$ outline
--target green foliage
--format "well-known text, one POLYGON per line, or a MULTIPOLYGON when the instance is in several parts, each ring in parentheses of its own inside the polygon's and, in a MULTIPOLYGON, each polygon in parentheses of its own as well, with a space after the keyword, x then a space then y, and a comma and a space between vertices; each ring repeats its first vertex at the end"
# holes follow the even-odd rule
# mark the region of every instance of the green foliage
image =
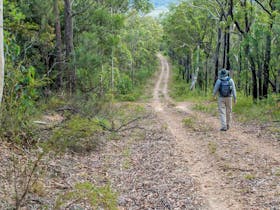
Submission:
POLYGON ((192 128, 194 127, 194 123, 195 123, 193 119, 194 118, 191 118, 187 117, 189 118, 184 118, 182 122, 183 122, 184 126, 186 126, 192 128))
POLYGON ((208 99, 210 99, 210 92, 205 93, 205 92, 199 89, 196 89, 192 91, 190 89, 190 84, 188 83, 180 77, 179 70, 175 65, 173 68, 172 77, 171 90, 170 94, 172 98, 173 98, 177 101, 182 101, 187 99, 192 101, 199 102, 203 101, 207 98, 208 99))
POLYGON ((45 111, 52 110, 56 110, 61 107, 67 104, 65 100, 63 98, 55 96, 50 96, 52 97, 47 98, 44 100, 42 100, 42 104, 40 103, 39 105, 41 110, 45 111))
POLYGON ((140 95, 138 92, 134 91, 135 92, 123 95, 120 95, 116 98, 119 99, 121 101, 129 101, 133 102, 131 101, 136 101, 137 99, 140 95))
POLYGON ((131 92, 133 88, 133 86, 132 81, 128 75, 122 75, 124 76, 120 76, 120 77, 117 87, 119 94, 124 95, 125 95, 131 92))
POLYGON ((131 150, 128 148, 127 148, 122 152, 123 158, 124 156, 123 166, 125 169, 129 169, 131 166, 131 150))
MULTIPOLYGON (((41 96, 39 89, 40 88, 48 83, 48 78, 36 78, 36 69, 32 66, 25 68, 21 63, 17 64, 12 64, 13 57, 7 56, 6 59, 6 70, 5 81, 4 96, 4 100, 1 107, 1 114, 0 119, 1 125, 0 132, 0 136, 10 141, 19 143, 20 144, 29 144, 32 142, 34 142, 33 135, 34 128, 31 122, 31 117, 37 114, 38 111, 36 106, 36 102, 41 96)), ((12 48, 20 50, 20 48, 14 43, 10 42, 12 48)))
MULTIPOLYGON (((14 0, 8 1, 4 0, 4 12, 5 26, 4 30, 5 42, 5 76, 4 99, 1 108, 1 115, 0 119, 1 123, 0 135, 8 140, 22 144, 30 144, 34 141, 33 136, 34 129, 31 123, 31 117, 37 113, 36 103, 41 96, 41 88, 49 84, 50 79, 40 72, 46 68, 42 67, 42 60, 46 58, 40 58, 41 53, 39 49, 47 50, 49 46, 52 47, 53 36, 50 34, 54 31, 45 24, 45 28, 40 26, 41 22, 40 21, 36 22, 35 20, 36 14, 29 11, 35 6, 35 2, 27 7, 26 1, 19 2, 14 0), (45 30, 45 29, 50 31, 48 35, 45 30), (37 31, 41 27, 40 33, 37 31), (31 14, 34 19, 33 20, 30 16, 31 14)), ((41 10, 41 12, 46 12, 49 10, 41 10)), ((45 7, 48 3, 44 3, 45 7)))
MULTIPOLYGON (((144 110, 143 106, 128 103, 117 105, 113 105, 111 99, 100 101, 100 104, 96 103, 94 96, 86 99, 78 96, 67 101, 66 107, 71 107, 74 111, 79 109, 79 114, 74 114, 67 111, 64 111, 63 115, 65 119, 59 126, 55 127, 50 138, 46 143, 45 147, 49 149, 54 150, 59 153, 68 151, 81 152, 88 152, 97 149, 101 142, 101 139, 108 136, 109 132, 113 134, 118 129, 122 127, 125 129, 128 123, 143 115, 144 110), (96 106, 100 107, 96 110, 96 106), (131 113, 135 113, 132 117, 131 113)), ((51 107, 56 107, 62 103, 61 99, 53 98, 50 103, 51 107)), ((47 111, 49 109, 43 108, 47 111)))
MULTIPOLYGON (((130 6, 126 0, 118 1, 105 0, 100 2, 78 1, 73 2, 74 34, 75 60, 69 61, 77 70, 77 93, 85 96, 82 105, 74 103, 83 116, 92 116, 105 109, 108 103, 118 95, 119 99, 132 101, 137 99, 141 94, 142 85, 152 72, 156 69, 155 56, 161 37, 160 25, 152 18, 139 15, 136 11, 147 12, 151 5, 147 0, 133 1, 130 6)), ((41 106, 40 110, 55 109, 70 103, 56 97, 41 100, 44 93, 56 93, 56 77, 58 77, 56 52, 55 19, 53 12, 54 1, 50 0, 45 1, 35 0, 31 2, 27 0, 19 1, 13 0, 9 1, 4 0, 5 38, 5 86, 4 101, 1 108, 2 115, 0 120, 3 125, 1 129, 1 135, 7 136, 11 140, 19 142, 23 134, 29 138, 32 132, 31 116, 38 112, 37 103, 41 106), (43 101, 47 103, 42 105, 43 101)), ((62 31, 62 39, 64 39, 63 1, 58 1, 58 6, 62 31)), ((67 75, 63 73, 63 81, 67 75)), ((81 96, 73 96, 77 98, 81 96)))
POLYGON ((279 95, 279 59, 278 51, 280 44, 279 31, 279 3, 275 1, 270 2, 262 1, 262 7, 253 1, 245 3, 240 1, 224 2, 200 0, 191 0, 187 1, 181 1, 178 5, 171 7, 169 12, 161 19, 164 30, 164 42, 163 46, 173 61, 181 67, 181 77, 186 76, 188 81, 193 79, 198 66, 200 67, 197 83, 199 84, 199 88, 208 89, 206 92, 210 90, 216 76, 216 70, 229 65, 233 78, 237 81, 239 91, 244 91, 248 96, 253 93, 253 88, 259 93, 254 92, 255 101, 258 98, 266 97, 267 83, 269 95, 276 92, 279 95), (217 36, 224 37, 228 31, 230 34, 230 43, 229 52, 223 58, 222 54, 227 51, 226 46, 220 42, 223 38, 218 43, 217 36), (196 51, 198 44, 200 48, 200 58, 198 62, 196 51), (232 17, 223 14, 232 8, 232 17), (264 70, 269 68, 269 82, 264 70), (229 62, 227 64, 226 56, 229 62))
POLYGON ((134 8, 137 10, 142 12, 143 13, 147 13, 151 10, 153 6, 151 2, 148 0, 132 0, 133 5, 133 9, 134 8))
POLYGON ((34 129, 31 120, 32 116, 36 115, 38 111, 36 105, 36 101, 39 99, 40 95, 37 88, 42 86, 46 84, 47 80, 43 79, 37 79, 35 75, 35 70, 32 66, 26 69, 22 65, 20 69, 13 69, 8 56, 7 61, 6 82, 4 92, 4 100, 1 107, 1 114, 0 118, 1 126, 0 130, 1 136, 10 141, 25 145, 28 144, 32 144, 34 141, 34 129))
POLYGON ((209 142, 208 144, 208 148, 211 154, 215 154, 217 149, 217 144, 214 142, 209 142))
POLYGON ((98 146, 98 135, 102 130, 99 119, 88 119, 78 115, 74 116, 61 127, 56 129, 53 134, 50 140, 50 144, 53 149, 59 152, 63 152, 67 150, 71 150, 77 152, 90 151, 94 149, 98 146))
POLYGON ((244 177, 246 180, 254 180, 256 178, 255 175, 248 173, 249 174, 245 174, 244 177))
POLYGON ((196 103, 193 107, 194 110, 200 111, 211 114, 212 115, 216 115, 218 114, 217 107, 218 106, 216 100, 215 102, 211 102, 207 101, 205 102, 200 102, 196 103))
POLYGON ((82 183, 77 183, 72 191, 66 193, 58 197, 56 201, 55 208, 56 209, 62 209, 67 203, 71 202, 73 204, 70 206, 74 206, 89 205, 93 209, 100 209, 117 210, 117 197, 116 193, 112 191, 109 185, 107 185, 103 187, 98 187, 89 182, 86 182, 82 183))
MULTIPOLYGON (((83 91, 94 89, 102 96, 110 91, 122 100, 134 100, 140 95, 139 90, 141 86, 154 71, 157 64, 155 54, 159 47, 159 42, 161 38, 161 29, 158 23, 150 17, 142 17, 132 11, 128 19, 126 15, 116 12, 112 12, 110 8, 103 5, 100 7, 94 7, 87 12, 94 14, 86 20, 92 24, 87 30, 80 33, 77 45, 77 63, 79 67, 77 73, 79 86, 83 91)), ((79 21, 84 21, 84 18, 79 19, 79 21)), ((81 26, 84 24, 81 22, 81 26)))
POLYGON ((274 173, 274 175, 279 177, 280 175, 280 168, 277 168, 274 173))
POLYGON ((238 103, 233 107, 233 111, 238 114, 239 121, 240 120, 245 122, 250 121, 256 121, 263 122, 276 121, 280 119, 280 114, 279 103, 277 100, 277 98, 271 97, 269 99, 260 101, 257 103, 253 103, 253 101, 247 99, 249 98, 240 93, 238 96, 238 103))

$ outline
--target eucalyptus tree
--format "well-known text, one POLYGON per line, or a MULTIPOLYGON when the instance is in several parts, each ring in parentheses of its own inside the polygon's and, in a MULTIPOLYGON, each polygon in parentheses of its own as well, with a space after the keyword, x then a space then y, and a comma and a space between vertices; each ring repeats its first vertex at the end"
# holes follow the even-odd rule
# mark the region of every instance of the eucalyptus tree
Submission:
MULTIPOLYGON (((275 18, 277 14, 276 10, 279 9, 279 2, 278 5, 278 9, 276 6, 276 2, 278 2, 274 0, 262 1, 257 0, 254 2, 256 2, 268 17, 267 27, 266 34, 265 55, 263 69, 263 77, 264 75, 263 87, 261 96, 267 98, 268 94, 268 91, 269 81, 273 87, 274 86, 272 82, 270 80, 270 67, 271 55, 272 35, 272 31, 275 19, 275 18)), ((276 87, 273 88, 276 89, 276 87)))
POLYGON ((212 42, 213 32, 212 26, 214 20, 212 15, 205 6, 204 3, 207 1, 187 1, 179 4, 178 6, 172 7, 170 12, 167 16, 163 21, 165 31, 166 31, 168 42, 170 45, 170 50, 175 54, 176 58, 180 63, 184 63, 185 68, 182 72, 183 77, 187 79, 192 76, 191 90, 195 85, 198 78, 201 65, 204 61, 202 61, 201 56, 202 52, 208 59, 212 42))
MULTIPOLYGON (((251 71, 253 99, 255 100, 259 97, 260 99, 267 98, 269 85, 270 84, 273 90, 276 91, 276 82, 272 82, 270 76, 270 71, 274 72, 275 66, 273 66, 271 62, 273 57, 273 48, 272 47, 277 38, 277 34, 273 32, 275 31, 274 26, 276 27, 276 19, 278 15, 279 3, 273 0, 263 1, 249 1, 251 2, 245 0, 236 5, 236 14, 232 14, 232 17, 237 28, 243 39, 244 47, 244 54, 245 58, 248 58, 248 65, 245 61, 245 70, 249 66, 250 71, 251 71)), ((246 78, 246 93, 248 93, 247 80, 246 78)))
MULTIPOLYGON (((279 50, 280 42, 279 34, 280 30, 279 22, 280 16, 280 3, 276 0, 255 1, 251 0, 211 0, 207 1, 203 0, 195 1, 190 0, 183 1, 177 6, 173 6, 170 11, 163 20, 164 29, 166 34, 166 41, 169 47, 170 56, 185 68, 179 67, 184 79, 188 80, 189 75, 192 75, 193 86, 197 77, 197 72, 200 72, 197 64, 205 62, 208 67, 208 57, 211 66, 215 68, 214 81, 217 77, 219 68, 223 67, 231 70, 232 75, 237 75, 237 81, 238 87, 243 88, 246 95, 252 95, 254 101, 267 97, 271 87, 272 92, 276 92, 280 90, 279 80, 280 76, 279 65, 278 61, 280 56, 279 50), (207 31, 204 37, 202 31, 207 31), (206 43, 199 45, 197 43, 206 43), (199 51, 198 46, 202 48, 199 51), (213 63, 210 62, 213 57, 213 63), (191 68, 191 74, 188 73, 191 68)), ((205 69, 205 81, 207 81, 208 71, 205 69)), ((208 86, 206 82, 205 90, 208 86)))
POLYGON ((68 64, 66 69, 67 73, 66 72, 67 78, 67 83, 66 87, 70 93, 75 91, 76 81, 76 72, 75 65, 71 65, 74 60, 74 45, 73 41, 74 37, 73 30, 73 16, 72 5, 71 0, 64 0, 64 16, 65 38, 66 60, 67 64, 68 64))
MULTIPOLYGON (((74 31, 74 40, 76 51, 77 73, 79 86, 83 92, 88 92, 93 90, 101 96, 110 90, 114 93, 117 91, 119 82, 123 80, 122 76, 126 77, 128 71, 132 73, 129 74, 130 79, 134 82, 134 73, 139 69, 138 64, 138 60, 140 65, 141 60, 137 58, 139 53, 148 51, 147 45, 140 49, 135 47, 140 43, 148 43, 141 38, 148 38, 147 34, 154 32, 154 29, 151 27, 142 33, 143 28, 138 22, 150 24, 149 21, 143 21, 145 17, 141 17, 139 13, 143 13, 147 8, 147 1, 129 1, 123 0, 119 1, 107 0, 105 1, 95 2, 90 8, 82 14, 77 16, 74 31), (132 19, 137 21, 132 23, 132 19)), ((142 58, 143 62, 146 59, 142 58)))
POLYGON ((53 6, 55 22, 55 28, 56 46, 56 53, 55 53, 57 69, 57 77, 55 82, 58 88, 61 88, 63 84, 63 50, 62 33, 61 28, 60 13, 59 4, 59 0, 53 0, 53 6))
MULTIPOLYGON (((159 49, 160 43, 162 39, 162 29, 158 22, 153 19, 155 18, 147 17, 143 17, 133 11, 129 16, 129 18, 126 22, 124 30, 122 32, 121 39, 122 47, 120 48, 127 52, 126 54, 128 66, 123 68, 125 71, 129 70, 131 79, 133 84, 135 83, 135 74, 136 74, 145 68, 147 68, 149 64, 153 64, 156 59, 156 54, 159 49)), ((121 70, 122 66, 119 67, 121 70)))
MULTIPOLYGON (((251 77, 252 79, 253 99, 255 100, 258 98, 257 81, 256 65, 255 58, 252 53, 251 35, 251 31, 252 25, 255 20, 255 16, 254 15, 255 13, 253 9, 253 1, 249 2, 246 0, 242 1, 240 1, 239 5, 235 8, 239 9, 236 15, 237 16, 236 18, 234 13, 231 13, 231 16, 234 21, 235 24, 237 29, 243 38, 245 43, 244 44, 244 53, 246 60, 247 58, 245 65, 245 70, 249 68, 250 68, 252 75, 251 77)), ((248 88, 247 81, 247 77, 246 80, 245 91, 248 95, 249 86, 248 88)))

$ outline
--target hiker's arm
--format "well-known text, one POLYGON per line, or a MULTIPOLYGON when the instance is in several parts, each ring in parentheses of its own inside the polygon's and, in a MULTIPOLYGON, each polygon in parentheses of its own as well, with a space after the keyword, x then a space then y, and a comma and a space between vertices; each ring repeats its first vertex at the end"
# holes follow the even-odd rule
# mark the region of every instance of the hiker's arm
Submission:
POLYGON ((217 93, 219 89, 220 83, 221 81, 218 79, 215 84, 213 92, 213 93, 214 98, 217 93))

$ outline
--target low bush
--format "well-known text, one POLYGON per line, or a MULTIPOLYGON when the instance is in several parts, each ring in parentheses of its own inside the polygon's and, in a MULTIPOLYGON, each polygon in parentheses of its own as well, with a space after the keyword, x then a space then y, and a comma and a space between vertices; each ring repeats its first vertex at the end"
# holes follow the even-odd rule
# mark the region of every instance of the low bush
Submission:
POLYGON ((70 191, 65 193, 57 198, 56 202, 55 209, 66 209, 64 208, 76 209, 75 206, 80 209, 85 209, 83 208, 89 207, 92 209, 100 209, 117 210, 117 196, 115 192, 113 192, 109 185, 108 185, 101 187, 97 187, 92 184, 93 183, 87 182, 83 182, 85 183, 79 183, 75 185, 74 189, 70 191), (69 202, 71 204, 69 207, 69 202), (68 205, 66 208, 67 203, 68 205))
POLYGON ((99 119, 90 119, 82 117, 78 115, 75 115, 68 121, 60 127, 54 130, 52 137, 50 139, 50 144, 53 149, 58 152, 64 152, 68 150, 76 152, 81 152, 90 151, 96 149, 99 143, 100 135, 103 129, 101 123, 99 119))

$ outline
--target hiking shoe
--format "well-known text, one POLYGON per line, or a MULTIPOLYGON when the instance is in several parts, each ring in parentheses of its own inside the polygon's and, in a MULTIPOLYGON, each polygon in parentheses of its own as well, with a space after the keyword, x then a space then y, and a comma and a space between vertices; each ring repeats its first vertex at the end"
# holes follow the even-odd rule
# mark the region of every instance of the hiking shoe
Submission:
POLYGON ((220 131, 227 131, 227 128, 221 128, 220 131))

